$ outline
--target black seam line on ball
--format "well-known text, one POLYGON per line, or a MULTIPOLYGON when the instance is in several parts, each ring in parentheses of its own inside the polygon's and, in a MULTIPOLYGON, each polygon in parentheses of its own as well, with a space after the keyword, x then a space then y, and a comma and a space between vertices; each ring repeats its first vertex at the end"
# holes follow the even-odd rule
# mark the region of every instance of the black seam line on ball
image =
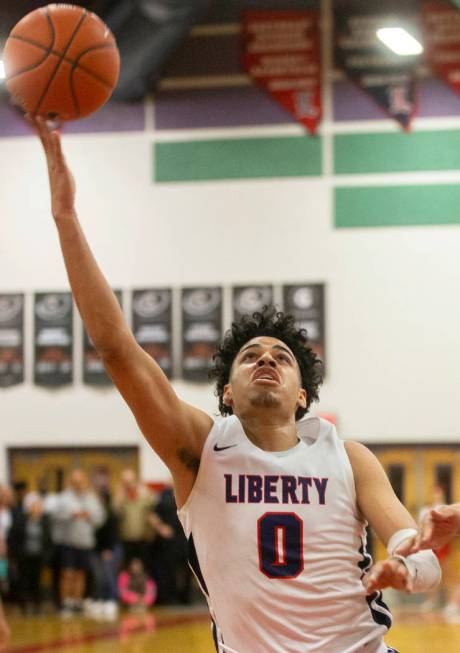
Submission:
MULTIPOLYGON (((67 44, 67 45, 64 51, 61 55, 57 64, 48 82, 36 107, 34 113, 37 113, 50 87, 52 82, 56 75, 66 54, 75 38, 85 19, 88 14, 88 10, 84 10, 76 27, 75 28, 73 33, 67 44)), ((48 13, 48 7, 44 10, 48 13)))
POLYGON ((55 45, 56 37, 56 32, 53 24, 51 20, 48 11, 46 9, 42 9, 42 13, 45 17, 48 23, 51 33, 51 44, 48 48, 29 39, 22 37, 13 35, 9 37, 23 42, 27 42, 33 45, 45 49, 45 55, 43 59, 37 63, 36 61, 32 66, 25 68, 18 72, 14 75, 8 77, 9 80, 19 75, 29 71, 42 64, 53 50, 55 45))
POLYGON ((44 58, 40 61, 32 65, 17 72, 13 75, 9 75, 7 79, 10 80, 27 72, 29 72, 43 63, 50 54, 60 58, 63 61, 70 64, 74 68, 77 66, 86 73, 110 88, 111 84, 80 63, 80 58, 89 52, 99 49, 106 49, 115 48, 115 44, 103 44, 89 48, 81 53, 76 60, 69 58, 50 48, 26 38, 17 36, 10 36, 9 38, 15 39, 32 45, 42 50, 46 53, 44 58))
POLYGON ((107 88, 112 89, 112 84, 107 82, 91 71, 83 66, 79 63, 80 59, 89 52, 114 47, 110 44, 104 45, 93 46, 87 49, 80 54, 76 61, 72 63, 72 66, 69 81, 72 98, 78 116, 80 116, 80 108, 74 82, 74 74, 77 69, 79 69, 87 74, 107 88))

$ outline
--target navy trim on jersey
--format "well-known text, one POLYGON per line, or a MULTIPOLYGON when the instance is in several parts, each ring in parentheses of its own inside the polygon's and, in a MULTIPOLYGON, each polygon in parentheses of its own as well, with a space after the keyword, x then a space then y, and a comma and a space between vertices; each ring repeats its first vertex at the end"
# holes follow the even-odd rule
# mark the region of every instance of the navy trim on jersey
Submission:
MULTIPOLYGON (((383 625, 388 629, 390 629, 392 625, 392 617, 389 608, 383 600, 382 592, 377 591, 366 597, 366 598, 373 620, 379 625, 383 625)), ((364 540, 362 539, 359 551, 362 557, 357 566, 362 570, 361 580, 368 573, 372 565, 372 558, 366 548, 364 540)), ((391 653, 392 649, 388 649, 391 653)))
POLYGON ((201 570, 196 551, 193 538, 193 534, 190 534, 187 543, 187 555, 189 564, 198 581, 203 592, 209 597, 209 595, 205 581, 201 570))
POLYGON ((387 629, 390 629, 392 625, 392 617, 389 608, 383 600, 383 596, 381 591, 376 591, 369 596, 366 597, 366 598, 372 617, 377 624, 386 626, 387 629))
POLYGON ((358 562, 358 567, 362 570, 363 574, 362 573, 361 579, 367 574, 370 569, 373 561, 371 556, 365 547, 364 541, 362 538, 361 542, 361 546, 359 552, 363 558, 358 562))
POLYGON ((219 647, 217 637, 217 628, 215 623, 213 619, 212 621, 212 625, 211 627, 212 635, 215 647, 217 653, 219 653, 219 647))

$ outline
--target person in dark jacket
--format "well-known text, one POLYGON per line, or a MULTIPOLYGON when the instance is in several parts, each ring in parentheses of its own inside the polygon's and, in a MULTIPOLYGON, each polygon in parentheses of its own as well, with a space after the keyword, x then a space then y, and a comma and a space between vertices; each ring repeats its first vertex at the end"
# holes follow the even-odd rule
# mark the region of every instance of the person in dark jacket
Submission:
POLYGON ((155 507, 149 516, 149 521, 156 533, 151 550, 151 572, 157 584, 158 590, 158 604, 189 604, 191 600, 191 572, 187 559, 187 542, 178 518, 174 492, 172 487, 166 487, 162 492, 155 507))
POLYGON ((41 575, 51 549, 51 542, 49 518, 45 513, 42 500, 38 497, 28 506, 28 511, 18 514, 11 528, 8 540, 9 548, 14 554, 17 561, 19 596, 22 609, 29 614, 41 612, 42 596, 41 575))
POLYGON ((93 581, 92 601, 89 603, 87 611, 89 615, 95 618, 112 619, 116 617, 118 609, 118 600, 117 578, 122 555, 122 550, 119 533, 119 520, 112 506, 111 497, 109 491, 103 491, 99 496, 105 511, 106 516, 104 521, 95 532, 96 543, 91 558, 91 570, 93 581))

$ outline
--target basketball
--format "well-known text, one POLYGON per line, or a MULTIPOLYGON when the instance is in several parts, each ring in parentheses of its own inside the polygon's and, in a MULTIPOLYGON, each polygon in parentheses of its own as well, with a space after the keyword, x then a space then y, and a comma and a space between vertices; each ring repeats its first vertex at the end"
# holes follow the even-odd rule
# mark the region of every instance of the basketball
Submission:
POLYGON ((64 4, 51 4, 30 12, 15 25, 6 42, 3 54, 6 77, 6 84, 14 103, 20 105, 27 113, 66 121, 85 117, 99 109, 109 99, 118 80, 120 59, 115 39, 110 30, 98 16, 80 6, 64 4))

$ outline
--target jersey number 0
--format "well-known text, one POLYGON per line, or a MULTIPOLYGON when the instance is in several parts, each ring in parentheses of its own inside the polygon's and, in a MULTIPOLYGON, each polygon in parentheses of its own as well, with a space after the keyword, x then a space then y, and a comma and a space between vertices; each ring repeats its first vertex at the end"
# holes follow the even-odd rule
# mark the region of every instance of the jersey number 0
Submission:
POLYGON ((295 578, 302 572, 304 567, 303 552, 303 522, 295 513, 276 513, 266 512, 257 522, 258 532, 259 562, 260 571, 270 578, 283 580, 295 578))

